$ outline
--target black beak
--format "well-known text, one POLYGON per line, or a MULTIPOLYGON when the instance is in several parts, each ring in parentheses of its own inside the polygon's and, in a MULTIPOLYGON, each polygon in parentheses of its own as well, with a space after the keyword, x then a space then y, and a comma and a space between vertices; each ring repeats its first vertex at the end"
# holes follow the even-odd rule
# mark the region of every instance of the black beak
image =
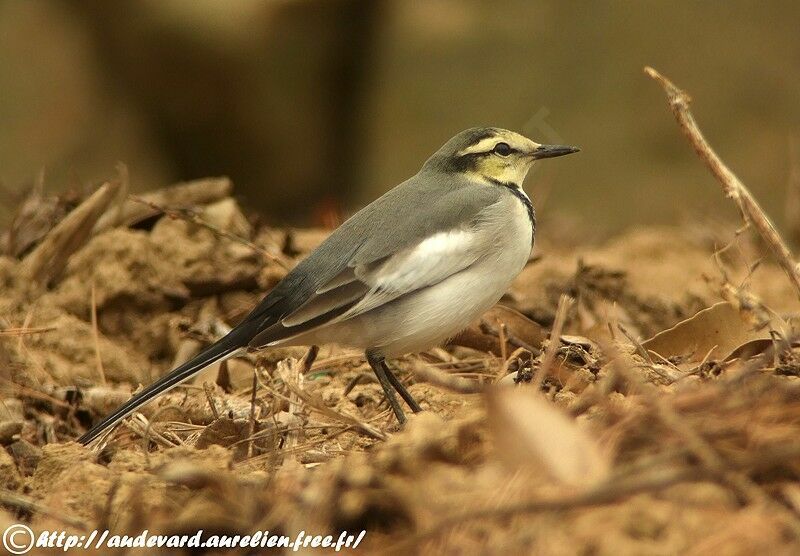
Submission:
POLYGON ((531 155, 534 160, 557 157, 574 153, 581 151, 578 147, 561 145, 541 145, 533 151, 531 155))

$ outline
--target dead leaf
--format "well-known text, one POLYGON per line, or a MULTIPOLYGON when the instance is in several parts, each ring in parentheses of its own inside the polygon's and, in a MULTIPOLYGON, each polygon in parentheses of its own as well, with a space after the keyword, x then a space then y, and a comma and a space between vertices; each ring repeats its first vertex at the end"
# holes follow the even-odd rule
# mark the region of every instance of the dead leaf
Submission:
POLYGON ((706 358, 719 359, 732 352, 747 342, 770 338, 763 332, 755 332, 746 316, 730 303, 722 302, 700 311, 688 319, 680 322, 674 326, 657 334, 642 344, 646 348, 665 358, 680 356, 688 357, 688 361, 699 362, 706 358))
POLYGON ((760 339, 751 340, 742 344, 737 347, 729 354, 723 358, 723 361, 730 361, 736 359, 748 359, 753 357, 762 353, 772 346, 774 340, 767 338, 758 338, 760 339))
POLYGON ((230 448, 233 454, 233 460, 237 462, 246 459, 248 454, 248 444, 242 441, 248 438, 250 423, 247 419, 238 419, 234 420, 226 417, 222 417, 212 422, 204 428, 196 440, 194 447, 198 449, 206 449, 210 446, 217 445, 230 448))
POLYGON ((489 420, 498 455, 505 462, 516 467, 529 467, 537 464, 556 480, 567 485, 587 487, 599 483, 609 475, 610 460, 601 450, 594 440, 560 409, 531 388, 515 388, 497 388, 489 390, 487 398, 489 420))
POLYGON ((196 448, 201 449, 206 448, 211 445, 230 446, 244 438, 247 433, 247 429, 248 421, 241 419, 235 421, 226 417, 221 417, 211 423, 203 429, 195 444, 196 448))

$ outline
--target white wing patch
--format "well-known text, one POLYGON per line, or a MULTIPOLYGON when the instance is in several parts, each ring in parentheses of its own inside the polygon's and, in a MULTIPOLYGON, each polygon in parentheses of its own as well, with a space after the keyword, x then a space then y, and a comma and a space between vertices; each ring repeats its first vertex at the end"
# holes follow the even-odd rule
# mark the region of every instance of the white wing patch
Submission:
POLYGON ((380 262, 364 265, 357 265, 340 274, 318 290, 306 303, 282 320, 282 324, 287 327, 300 325, 329 311, 350 303, 356 304, 331 322, 345 320, 374 309, 405 294, 437 283, 470 266, 478 260, 485 248, 475 230, 452 230, 433 235, 415 246, 399 252, 380 262))
POLYGON ((362 300, 336 320, 343 320, 368 311, 405 294, 437 283, 473 264, 480 257, 482 250, 476 232, 472 230, 454 230, 433 235, 415 246, 395 254, 378 266, 358 266, 354 268, 357 279, 368 286, 369 290, 362 300))

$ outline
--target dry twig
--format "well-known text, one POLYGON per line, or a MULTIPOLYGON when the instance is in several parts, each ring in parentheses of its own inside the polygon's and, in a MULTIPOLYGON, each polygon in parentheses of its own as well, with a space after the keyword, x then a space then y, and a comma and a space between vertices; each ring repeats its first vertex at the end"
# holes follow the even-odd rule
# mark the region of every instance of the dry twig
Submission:
POLYGON ((535 356, 523 348, 517 348, 508 358, 504 360, 494 379, 494 382, 499 382, 510 373, 510 367, 513 363, 518 362, 520 363, 520 371, 522 367, 522 358, 525 353, 528 353, 531 358, 535 356))
POLYGON ((800 272, 789 249, 766 214, 746 187, 739 179, 724 163, 708 143, 699 128, 689 108, 691 97, 650 66, 643 69, 647 75, 661 84, 667 95, 670 106, 681 129, 696 152, 720 183, 726 196, 733 199, 746 223, 752 223, 761 237, 771 249, 799 296, 800 296, 800 272))
POLYGON ((213 389, 212 385, 208 382, 203 382, 203 389, 209 406, 213 416, 214 420, 219 420, 220 416, 217 408, 212 389, 213 389))
POLYGON ((250 438, 247 449, 247 457, 250 458, 253 456, 253 452, 254 444, 253 439, 255 432, 257 418, 256 411, 256 406, 258 386, 258 370, 254 366, 253 371, 252 389, 250 402, 251 406, 250 411, 250 416, 248 430, 248 437, 250 438))
POLYGON ((500 355, 502 360, 504 361, 508 358, 507 346, 507 328, 506 324, 500 321, 500 319, 496 319, 497 325, 498 325, 499 335, 498 335, 500 347, 500 355))
POLYGON ((800 139, 795 136, 789 137, 789 155, 790 169, 789 180, 785 205, 785 220, 788 228, 791 241, 796 245, 800 242, 800 139))
MULTIPOLYGON (((530 352, 534 357, 541 353, 538 348, 529 344, 515 335, 510 333, 506 329, 505 334, 506 342, 516 348, 522 348, 530 352)), ((481 332, 500 338, 500 331, 485 320, 482 319, 480 323, 480 328, 481 332)))

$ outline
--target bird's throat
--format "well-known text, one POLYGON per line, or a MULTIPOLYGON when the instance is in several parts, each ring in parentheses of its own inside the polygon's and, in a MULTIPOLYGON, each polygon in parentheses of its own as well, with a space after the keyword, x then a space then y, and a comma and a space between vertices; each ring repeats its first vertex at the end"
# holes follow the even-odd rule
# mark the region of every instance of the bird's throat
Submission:
POLYGON ((486 177, 485 179, 495 186, 503 187, 516 197, 522 204, 525 207, 527 215, 531 224, 532 235, 531 236, 531 243, 533 246, 534 233, 535 235, 536 221, 535 210, 531 200, 529 197, 520 186, 514 183, 505 182, 491 178, 486 177))

